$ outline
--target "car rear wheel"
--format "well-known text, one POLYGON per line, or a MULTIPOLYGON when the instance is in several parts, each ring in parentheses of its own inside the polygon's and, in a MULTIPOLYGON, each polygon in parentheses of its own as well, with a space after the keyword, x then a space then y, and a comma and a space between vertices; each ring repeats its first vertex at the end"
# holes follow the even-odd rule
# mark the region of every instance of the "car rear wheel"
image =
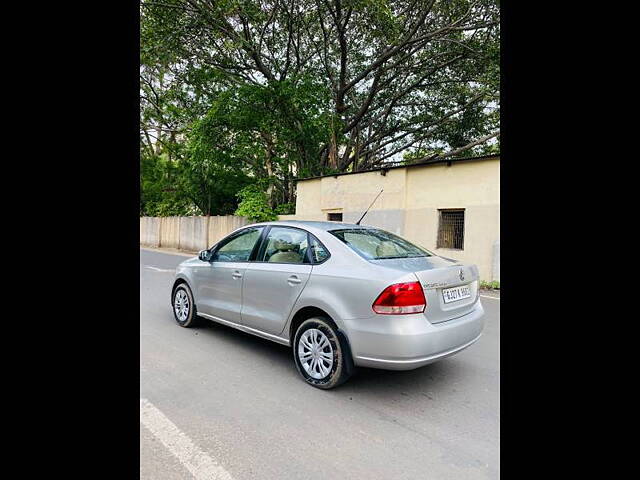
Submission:
POLYGON ((175 288, 172 298, 172 302, 174 317, 177 323, 181 326, 187 328, 194 327, 199 323, 199 319, 193 299, 193 296, 191 291, 187 284, 183 283, 175 288))
POLYGON ((347 344, 338 333, 334 323, 327 318, 316 317, 304 321, 298 328, 294 337, 293 352, 297 369, 306 382, 315 387, 323 389, 331 389, 343 383, 350 377, 352 368, 350 368, 351 362, 350 355, 347 344))

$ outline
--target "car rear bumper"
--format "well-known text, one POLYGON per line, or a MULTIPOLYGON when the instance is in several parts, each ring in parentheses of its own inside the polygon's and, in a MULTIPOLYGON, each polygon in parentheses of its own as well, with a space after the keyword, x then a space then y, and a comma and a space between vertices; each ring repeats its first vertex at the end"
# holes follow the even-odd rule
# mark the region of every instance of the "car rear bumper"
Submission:
POLYGON ((395 370, 408 370, 418 368, 456 353, 473 344, 481 335, 484 324, 484 310, 479 300, 472 311, 456 319, 432 325, 423 314, 407 315, 376 315, 370 318, 344 321, 346 333, 350 343, 355 365, 359 366, 395 370))

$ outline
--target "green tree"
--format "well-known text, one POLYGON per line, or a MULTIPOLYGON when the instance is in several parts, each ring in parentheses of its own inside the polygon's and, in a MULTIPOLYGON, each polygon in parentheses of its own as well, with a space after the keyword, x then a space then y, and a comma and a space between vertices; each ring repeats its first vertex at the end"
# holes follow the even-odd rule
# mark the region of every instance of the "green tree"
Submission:
POLYGON ((186 195, 186 191, 178 187, 183 174, 184 164, 180 162, 170 161, 166 153, 156 154, 149 154, 143 151, 140 157, 140 216, 149 216, 191 215, 201 213, 197 208, 191 198, 186 195))
POLYGON ((469 155, 495 150, 499 135, 499 8, 496 0, 267 0, 263 1, 143 0, 141 7, 142 149, 165 154, 170 162, 184 164, 182 183, 201 210, 226 208, 214 194, 226 178, 235 189, 267 178, 265 189, 271 209, 294 202, 294 178, 327 173, 362 170, 401 160, 422 161, 438 157, 469 155), (197 175, 207 175, 217 179, 213 184, 197 175))

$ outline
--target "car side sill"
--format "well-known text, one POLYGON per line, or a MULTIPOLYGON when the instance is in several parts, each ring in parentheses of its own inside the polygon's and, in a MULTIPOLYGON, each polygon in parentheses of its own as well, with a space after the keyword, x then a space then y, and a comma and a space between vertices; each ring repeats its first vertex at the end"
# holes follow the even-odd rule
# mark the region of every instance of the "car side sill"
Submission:
POLYGON ((379 358, 359 356, 354 357, 358 360, 375 361, 384 364, 408 365, 417 364, 427 361, 443 358, 454 354, 468 347, 477 341, 482 335, 482 331, 479 335, 469 342, 460 346, 454 348, 437 354, 425 357, 406 360, 391 360, 379 358))
POLYGON ((288 339, 280 337, 243 325, 239 324, 229 321, 204 313, 198 312, 198 316, 208 319, 239 330, 257 336, 288 346, 290 345, 290 341, 288 339))

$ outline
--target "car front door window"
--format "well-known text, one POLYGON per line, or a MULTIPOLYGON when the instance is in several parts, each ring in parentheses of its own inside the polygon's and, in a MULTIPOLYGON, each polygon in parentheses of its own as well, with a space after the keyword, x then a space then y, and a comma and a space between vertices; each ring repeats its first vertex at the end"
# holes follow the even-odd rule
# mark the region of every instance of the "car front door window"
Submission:
POLYGON ((241 233, 226 243, 216 250, 212 258, 212 261, 217 262, 244 262, 248 261, 263 229, 261 228, 251 228, 241 233))

